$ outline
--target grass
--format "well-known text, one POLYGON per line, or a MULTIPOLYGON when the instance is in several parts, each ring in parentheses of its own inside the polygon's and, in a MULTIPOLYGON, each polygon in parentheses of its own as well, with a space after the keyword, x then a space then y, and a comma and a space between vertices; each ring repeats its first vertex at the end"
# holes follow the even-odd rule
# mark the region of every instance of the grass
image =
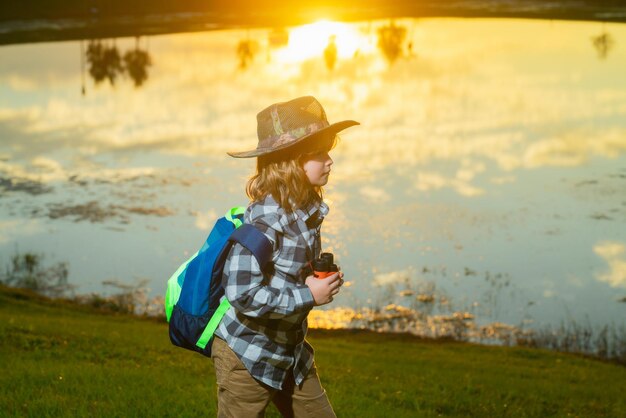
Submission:
MULTIPOLYGON (((470 345, 465 343, 423 340, 406 335, 345 331, 312 331, 308 338, 316 350, 316 359, 322 382, 339 417, 384 417, 479 416, 547 417, 552 416, 606 417, 626 416, 626 367, 575 355, 526 348, 470 345)), ((131 316, 98 313, 86 307, 47 299, 22 291, 0 287, 0 416, 56 417, 61 416, 123 417, 216 416, 215 380, 212 362, 207 358, 172 346, 168 340, 166 323, 131 316)), ((267 416, 276 418, 277 412, 271 408, 267 416)))

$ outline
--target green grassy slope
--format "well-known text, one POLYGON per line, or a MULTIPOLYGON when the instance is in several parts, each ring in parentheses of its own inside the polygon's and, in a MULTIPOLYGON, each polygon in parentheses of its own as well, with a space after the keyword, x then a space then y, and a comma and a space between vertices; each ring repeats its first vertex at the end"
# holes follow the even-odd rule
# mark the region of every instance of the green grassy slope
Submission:
MULTIPOLYGON (((310 332, 309 340, 316 349, 316 360, 321 378, 339 417, 501 416, 532 417, 563 416, 626 416, 626 367, 581 357, 525 348, 490 347, 448 342, 425 341, 407 336, 342 331, 338 332, 310 332)), ((0 416, 182 417, 215 415, 215 379, 211 360, 170 345, 166 324, 128 316, 106 315, 81 307, 49 301, 29 294, 0 287, 0 416)), ((278 416, 272 409, 267 416, 278 416)))

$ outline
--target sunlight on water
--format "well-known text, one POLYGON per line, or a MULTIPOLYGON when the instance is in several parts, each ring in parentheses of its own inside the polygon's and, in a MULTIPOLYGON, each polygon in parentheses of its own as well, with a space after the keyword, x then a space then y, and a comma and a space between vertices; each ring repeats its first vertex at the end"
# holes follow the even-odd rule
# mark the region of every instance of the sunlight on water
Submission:
POLYGON ((300 26, 295 28, 289 32, 289 41, 286 47, 276 51, 276 57, 281 62, 301 62, 307 59, 316 58, 327 53, 334 53, 336 58, 351 58, 357 51, 366 50, 371 50, 371 46, 367 38, 361 35, 352 25, 324 20, 312 24, 300 26), (331 52, 334 46, 334 52, 331 52))
POLYGON ((543 324, 574 318, 597 323, 623 322, 626 290, 626 128, 625 25, 578 22, 493 19, 400 19, 349 23, 322 21, 297 27, 217 31, 145 37, 0 47, 0 253, 4 265, 15 251, 44 253, 50 261, 69 261, 70 279, 80 293, 113 291, 102 282, 144 283, 147 302, 163 292, 165 280, 202 242, 216 218, 232 206, 247 203, 243 185, 255 162, 230 160, 224 152, 256 147, 256 113, 271 103, 307 94, 315 95, 324 106, 331 122, 353 118, 363 125, 346 130, 332 155, 335 163, 325 195, 332 208, 323 230, 324 249, 336 254, 348 282, 331 309, 312 311, 311 324, 323 328, 350 326, 441 335, 465 329, 485 336, 487 324, 543 324))

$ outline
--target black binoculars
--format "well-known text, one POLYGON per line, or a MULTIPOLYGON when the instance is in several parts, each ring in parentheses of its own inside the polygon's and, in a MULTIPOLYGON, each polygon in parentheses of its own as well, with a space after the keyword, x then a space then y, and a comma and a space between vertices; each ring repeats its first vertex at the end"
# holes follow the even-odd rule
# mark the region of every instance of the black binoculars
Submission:
POLYGON ((313 274, 316 278, 321 279, 325 278, 339 271, 337 266, 334 262, 334 257, 332 253, 322 253, 319 258, 315 259, 312 263, 313 274))

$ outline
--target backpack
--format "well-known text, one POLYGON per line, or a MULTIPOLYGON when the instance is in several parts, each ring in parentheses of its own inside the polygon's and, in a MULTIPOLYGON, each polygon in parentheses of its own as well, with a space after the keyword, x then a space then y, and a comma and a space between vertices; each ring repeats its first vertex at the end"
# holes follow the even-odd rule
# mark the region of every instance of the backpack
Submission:
POLYGON ((219 323, 231 305, 226 298, 219 302, 224 294, 222 283, 223 268, 230 249, 236 241, 248 249, 255 257, 263 270, 272 257, 272 244, 265 235, 252 225, 243 223, 244 207, 233 207, 224 216, 218 219, 202 247, 184 263, 175 272, 168 280, 165 301, 166 318, 169 323, 169 337, 174 345, 195 351, 210 357, 212 337, 219 323))

